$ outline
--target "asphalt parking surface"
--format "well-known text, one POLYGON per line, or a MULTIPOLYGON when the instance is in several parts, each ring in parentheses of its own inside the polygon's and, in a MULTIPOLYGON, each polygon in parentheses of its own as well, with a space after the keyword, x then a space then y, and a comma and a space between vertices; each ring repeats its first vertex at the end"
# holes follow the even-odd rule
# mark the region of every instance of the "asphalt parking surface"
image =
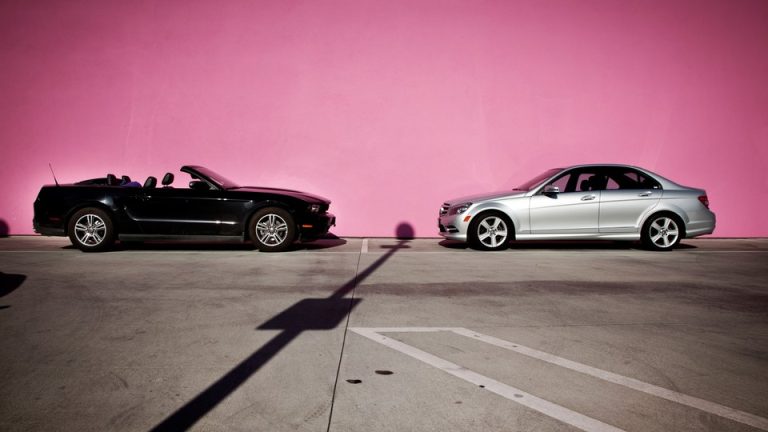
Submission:
POLYGON ((210 431, 567 431, 753 431, 768 428, 768 239, 703 239, 687 241, 673 252, 649 252, 627 243, 521 242, 502 252, 476 252, 460 244, 432 239, 328 239, 280 254, 259 253, 246 245, 147 243, 98 254, 81 253, 60 238, 14 237, 0 239, 0 431, 105 431, 193 430, 210 431))

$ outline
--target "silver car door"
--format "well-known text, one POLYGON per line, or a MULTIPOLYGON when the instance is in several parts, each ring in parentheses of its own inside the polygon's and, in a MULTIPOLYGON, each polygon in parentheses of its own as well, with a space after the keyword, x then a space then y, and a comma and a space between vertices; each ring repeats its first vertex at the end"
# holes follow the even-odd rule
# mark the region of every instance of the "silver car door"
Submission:
POLYGON ((569 172, 549 183, 558 188, 559 192, 538 193, 530 198, 530 219, 533 234, 545 234, 549 235, 598 233, 598 224, 600 193, 601 186, 594 169, 590 170, 581 169, 569 172))
POLYGON ((601 233, 611 233, 638 232, 641 219, 657 205, 662 195, 662 191, 658 183, 646 175, 630 168, 613 168, 606 171, 608 179, 605 190, 601 192, 599 218, 599 229, 601 233))

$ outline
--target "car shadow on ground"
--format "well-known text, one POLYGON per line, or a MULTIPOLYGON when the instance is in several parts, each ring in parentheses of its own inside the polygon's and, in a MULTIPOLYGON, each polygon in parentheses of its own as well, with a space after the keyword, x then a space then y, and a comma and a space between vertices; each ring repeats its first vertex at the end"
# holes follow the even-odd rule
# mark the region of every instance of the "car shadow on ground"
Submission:
MULTIPOLYGON (((507 250, 648 250, 640 242, 624 241, 597 241, 575 240, 562 240, 552 241, 536 240, 534 241, 514 241, 510 243, 507 250)), ((461 249, 472 250, 467 243, 450 240, 441 240, 438 245, 448 249, 461 249)), ((681 243, 674 249, 697 249, 697 246, 685 243, 681 243)))
MULTIPOLYGON (((228 241, 222 242, 214 242, 183 240, 176 241, 117 241, 108 252, 133 251, 255 251, 255 245, 251 242, 228 241)), ((297 242, 290 246, 288 250, 282 253, 286 253, 305 250, 316 250, 327 249, 345 245, 348 241, 334 236, 327 236, 327 237, 309 242, 297 242)), ((61 248, 64 249, 77 249, 72 245, 68 245, 61 248)))

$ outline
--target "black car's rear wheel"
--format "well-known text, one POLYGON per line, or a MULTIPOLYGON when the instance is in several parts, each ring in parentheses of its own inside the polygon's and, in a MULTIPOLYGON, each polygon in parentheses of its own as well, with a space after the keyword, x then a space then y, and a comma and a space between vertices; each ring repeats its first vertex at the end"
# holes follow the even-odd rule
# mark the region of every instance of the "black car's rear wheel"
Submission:
POLYGON ((265 252, 278 252, 287 250, 295 240, 297 231, 295 223, 293 218, 289 212, 281 208, 270 207, 258 211, 251 219, 249 226, 249 234, 254 243, 259 250, 265 252))
POLYGON ((79 210, 69 219, 68 228, 69 238, 74 246, 85 252, 97 252, 106 250, 110 248, 114 242, 115 236, 115 232, 113 223, 108 213, 98 208, 89 207, 79 210))

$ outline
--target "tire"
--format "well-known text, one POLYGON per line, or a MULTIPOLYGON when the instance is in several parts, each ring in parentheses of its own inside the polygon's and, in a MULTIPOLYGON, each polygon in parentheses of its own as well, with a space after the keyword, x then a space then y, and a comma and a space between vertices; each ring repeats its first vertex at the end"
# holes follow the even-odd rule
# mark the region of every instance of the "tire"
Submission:
POLYGON ((68 223, 68 231, 69 237, 73 245, 84 252, 101 252, 111 248, 115 239, 115 231, 112 219, 107 212, 98 208, 88 207, 80 210, 73 214, 68 223))
POLYGON ((478 215, 470 224, 468 234, 468 239, 471 247, 475 249, 497 251, 507 248, 509 242, 513 236, 513 226, 510 220, 504 214, 497 212, 489 212, 478 215))
POLYGON ((647 249, 659 251, 670 251, 679 244, 685 233, 683 223, 678 216, 667 213, 662 213, 651 216, 643 225, 641 236, 642 242, 647 249))
POLYGON ((293 244, 296 239, 297 231, 295 223, 293 218, 289 212, 281 208, 273 207, 269 207, 260 210, 254 214, 249 223, 249 235, 258 250, 265 252, 281 252, 286 250, 293 244))

